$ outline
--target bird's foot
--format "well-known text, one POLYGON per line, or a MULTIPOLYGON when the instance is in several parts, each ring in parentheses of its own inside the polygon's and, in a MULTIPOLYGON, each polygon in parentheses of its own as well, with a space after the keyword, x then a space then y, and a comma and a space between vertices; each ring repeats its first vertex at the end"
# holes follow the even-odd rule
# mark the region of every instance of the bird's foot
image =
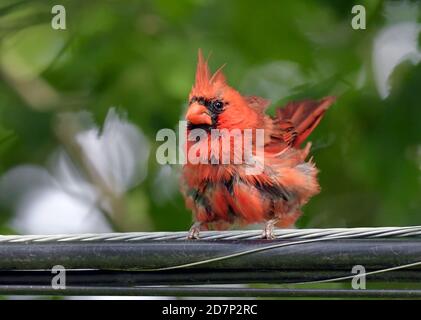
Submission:
POLYGON ((270 219, 272 220, 267 221, 264 227, 262 234, 262 238, 264 239, 271 240, 276 239, 276 237, 274 233, 274 226, 278 221, 280 219, 270 219))
POLYGON ((265 229, 264 227, 262 234, 262 239, 272 240, 276 238, 273 232, 273 227, 271 228, 267 228, 265 225, 265 229))
POLYGON ((201 223, 199 222, 195 222, 191 227, 188 233, 187 239, 190 240, 195 240, 199 239, 200 230, 201 226, 201 223))

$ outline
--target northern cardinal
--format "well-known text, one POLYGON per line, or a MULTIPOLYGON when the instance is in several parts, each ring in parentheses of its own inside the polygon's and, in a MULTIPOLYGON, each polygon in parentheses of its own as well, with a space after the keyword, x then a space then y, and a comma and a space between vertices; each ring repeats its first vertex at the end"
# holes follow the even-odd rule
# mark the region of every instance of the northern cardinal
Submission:
MULTIPOLYGON (((238 222, 242 224, 265 223, 262 238, 274 239, 273 226, 292 227, 301 214, 300 208, 313 196, 320 192, 317 176, 318 171, 311 159, 306 161, 311 145, 309 141, 303 149, 299 147, 319 123, 325 112, 334 101, 335 97, 326 97, 318 101, 307 100, 289 103, 283 108, 277 109, 275 117, 271 117, 265 114, 265 110, 270 103, 265 99, 255 96, 244 96, 228 85, 220 67, 212 76, 200 49, 199 51, 195 82, 189 96, 189 104, 186 115, 188 135, 193 129, 200 128, 206 132, 206 138, 201 143, 211 144, 211 129, 240 129, 240 133, 247 129, 264 129, 263 170, 254 174, 246 174, 246 163, 192 163, 189 159, 183 167, 181 179, 181 188, 187 207, 193 211, 194 223, 189 232, 188 239, 199 239, 199 232, 208 228, 210 224, 219 229, 238 222)), ((188 141, 186 150, 190 151, 196 142, 188 141)))

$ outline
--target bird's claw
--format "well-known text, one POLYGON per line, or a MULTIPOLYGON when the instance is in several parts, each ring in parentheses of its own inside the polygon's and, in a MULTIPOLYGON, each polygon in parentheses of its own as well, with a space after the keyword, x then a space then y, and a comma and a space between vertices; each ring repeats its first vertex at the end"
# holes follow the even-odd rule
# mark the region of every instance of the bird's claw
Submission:
POLYGON ((273 228, 270 230, 269 230, 266 228, 264 228, 262 235, 262 239, 272 240, 276 238, 276 237, 273 232, 273 228))
POLYGON ((274 224, 279 220, 277 219, 273 219, 275 220, 270 220, 266 223, 262 233, 262 237, 263 239, 272 240, 276 239, 276 237, 274 233, 274 224))
POLYGON ((187 239, 190 240, 195 240, 199 239, 200 229, 200 224, 194 223, 196 224, 193 224, 188 233, 187 239))

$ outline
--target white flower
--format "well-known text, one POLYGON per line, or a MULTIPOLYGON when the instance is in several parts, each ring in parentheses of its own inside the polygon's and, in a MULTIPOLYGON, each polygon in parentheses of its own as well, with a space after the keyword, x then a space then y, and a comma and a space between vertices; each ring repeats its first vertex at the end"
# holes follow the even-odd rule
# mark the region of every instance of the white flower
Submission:
POLYGON ((396 21, 405 16, 411 18, 413 12, 417 12, 417 6, 413 7, 404 1, 401 5, 394 5, 388 4, 386 8, 386 17, 389 22, 387 26, 380 30, 374 40, 373 53, 372 51, 374 77, 380 97, 384 99, 389 95, 390 91, 389 77, 397 66, 404 61, 409 61, 415 65, 421 61, 421 52, 418 47, 418 36, 421 30, 421 25, 416 22, 416 15, 413 21, 407 20, 403 22, 396 21), (395 10, 390 10, 391 6, 395 10))
MULTIPOLYGON (((10 225, 21 233, 30 234, 42 234, 108 232, 112 231, 101 211, 108 200, 101 190, 94 182, 89 180, 89 174, 83 174, 74 164, 66 152, 60 148, 50 157, 49 170, 38 166, 25 165, 16 167, 5 173, 0 180, 0 201, 14 209, 15 214, 10 225)), ((110 109, 101 132, 96 126, 76 133, 75 140, 80 146, 84 157, 89 161, 90 169, 95 171, 115 197, 119 197, 132 187, 141 182, 146 176, 149 151, 149 145, 147 140, 140 130, 123 118, 119 117, 114 109, 110 109)))
POLYGON ((110 189, 117 195, 121 195, 129 189, 140 182, 145 178, 147 171, 147 162, 149 155, 149 144, 145 136, 140 132, 138 128, 128 122, 117 114, 113 107, 108 112, 103 129, 94 128, 78 133, 76 139, 90 163, 94 166, 97 172, 110 189))

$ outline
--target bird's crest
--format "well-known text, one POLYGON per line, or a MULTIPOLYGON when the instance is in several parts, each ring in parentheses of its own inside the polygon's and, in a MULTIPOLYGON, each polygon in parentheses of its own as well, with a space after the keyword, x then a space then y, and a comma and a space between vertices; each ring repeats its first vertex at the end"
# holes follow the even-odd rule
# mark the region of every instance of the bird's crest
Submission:
POLYGON ((208 59, 204 59, 201 48, 198 52, 198 62, 196 72, 195 83, 192 89, 191 95, 200 96, 213 96, 221 94, 223 90, 227 87, 225 77, 222 72, 224 65, 220 67, 212 76, 209 70, 208 63, 208 59))

